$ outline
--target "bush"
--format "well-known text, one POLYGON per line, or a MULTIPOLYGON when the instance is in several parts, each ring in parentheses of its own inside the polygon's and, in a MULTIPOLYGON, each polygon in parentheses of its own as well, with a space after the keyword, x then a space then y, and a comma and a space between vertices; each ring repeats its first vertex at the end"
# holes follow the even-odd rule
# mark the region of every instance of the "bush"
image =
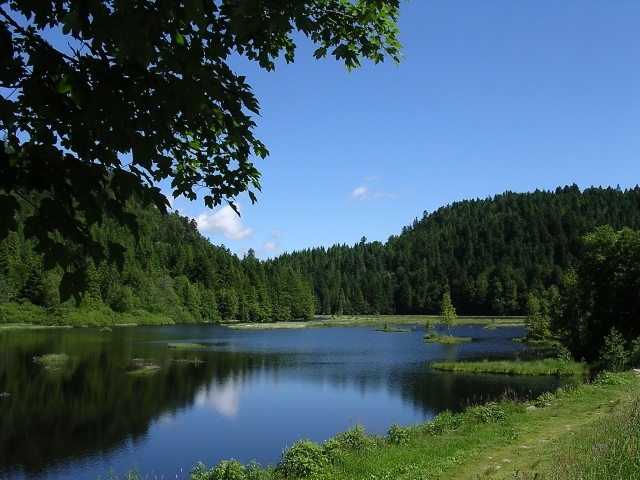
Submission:
POLYGON ((408 442, 412 435, 411 427, 402 427, 394 423, 390 428, 387 433, 387 440, 388 442, 400 445, 408 442))
POLYGON ((553 400, 555 400, 555 396, 550 392, 546 392, 542 394, 537 398, 536 398, 533 404, 537 407, 540 408, 547 406, 549 403, 550 405, 553 400))
POLYGON ((445 410, 437 415, 429 425, 431 425, 430 430, 433 435, 438 435, 455 430, 460 424, 461 419, 459 415, 453 415, 449 410, 445 410))
POLYGON ((623 337, 614 326, 604 340, 604 344, 600 351, 600 358, 606 369, 612 372, 619 372, 624 370, 629 359, 629 355, 625 348, 625 342, 623 337))
POLYGON ((328 465, 329 461, 325 455, 324 450, 321 446, 306 439, 297 442, 289 449, 284 452, 282 460, 276 468, 285 478, 306 478, 318 472, 328 465))
POLYGON ((622 374, 618 373, 614 373, 606 371, 603 371, 597 375, 593 383, 600 386, 607 385, 624 385, 629 383, 628 379, 622 374))
POLYGON ((246 478, 245 473, 246 469, 244 465, 236 460, 232 459, 228 461, 224 460, 207 472, 205 465, 199 462, 197 466, 192 469, 190 473, 192 480, 245 480, 246 478))
POLYGON ((494 402, 490 402, 484 405, 473 407, 471 410, 475 418, 478 423, 492 423, 503 420, 507 417, 505 413, 501 406, 494 402))

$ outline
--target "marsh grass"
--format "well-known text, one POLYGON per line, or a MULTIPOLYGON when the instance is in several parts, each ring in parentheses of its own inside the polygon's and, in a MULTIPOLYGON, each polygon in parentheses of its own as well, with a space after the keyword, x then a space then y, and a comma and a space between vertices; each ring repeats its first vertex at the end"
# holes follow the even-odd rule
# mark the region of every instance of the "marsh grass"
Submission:
POLYGON ((589 368, 585 363, 571 362, 555 359, 545 359, 541 360, 526 361, 516 360, 489 361, 473 362, 435 362, 431 364, 431 368, 436 370, 478 373, 490 373, 520 375, 550 375, 563 376, 586 375, 589 373, 589 368))
POLYGON ((427 338, 428 334, 423 337, 425 343, 431 343, 452 344, 467 343, 472 341, 472 337, 465 337, 445 336, 431 337, 427 338))
POLYGON ((385 327, 380 327, 373 330, 379 332, 394 333, 409 333, 413 331, 411 328, 386 327, 385 327))
POLYGON ((183 343, 169 343, 167 348, 184 349, 195 349, 206 348, 206 345, 201 344, 197 343, 181 342, 183 343))
MULTIPOLYGON (((246 323, 230 322, 221 324, 232 329, 254 329, 259 330, 268 329, 326 328, 331 327, 372 326, 377 327, 384 324, 409 325, 424 325, 428 322, 432 327, 441 324, 439 316, 421 315, 372 315, 368 316, 320 316, 310 321, 273 322, 267 323, 246 323)), ((516 316, 496 318, 481 316, 457 316, 457 325, 484 325, 491 324, 497 327, 521 326, 525 325, 525 317, 516 316)))
POLYGON ((45 364, 43 365, 59 366, 64 364, 71 358, 64 353, 60 354, 46 354, 40 357, 35 357, 34 360, 35 362, 45 364))
POLYGON ((141 376, 147 376, 152 375, 160 371, 161 367, 157 365, 145 365, 126 372, 128 375, 141 376))

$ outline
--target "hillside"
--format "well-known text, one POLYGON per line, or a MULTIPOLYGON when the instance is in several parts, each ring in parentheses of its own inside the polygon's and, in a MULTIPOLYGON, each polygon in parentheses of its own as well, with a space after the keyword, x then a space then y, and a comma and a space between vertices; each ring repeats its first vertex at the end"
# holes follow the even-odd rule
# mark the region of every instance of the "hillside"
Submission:
POLYGON ((105 245, 108 240, 119 242, 126 247, 125 260, 122 271, 104 262, 96 266, 88 260, 84 262, 89 277, 88 290, 79 309, 72 300, 60 306, 58 290, 62 270, 43 271, 43 257, 34 251, 34 242, 25 240, 21 232, 11 235, 0 244, 0 323, 32 322, 50 324, 108 325, 114 323, 184 323, 227 320, 260 321, 282 321, 313 317, 313 301, 310 285, 291 266, 266 264, 256 259, 251 251, 241 260, 223 246, 214 246, 198 232, 196 222, 176 213, 162 216, 153 208, 144 209, 135 204, 130 207, 139 220, 139 242, 114 222, 105 222, 95 234, 105 245))
POLYGON ((251 251, 241 259, 222 246, 214 246, 198 232, 196 223, 176 212, 162 217, 156 210, 132 204, 131 209, 139 218, 140 242, 112 222, 105 222, 96 232, 101 241, 118 241, 127 248, 122 272, 113 265, 84 262, 89 276, 88 291, 79 310, 70 301, 60 306, 58 288, 62 271, 44 271, 42 257, 19 231, 0 243, 0 323, 31 322, 58 324, 164 323, 232 320, 260 322, 293 320, 324 314, 436 314, 443 294, 448 290, 459 315, 523 315, 528 293, 542 293, 553 285, 561 285, 564 273, 579 259, 583 235, 606 223, 616 230, 626 227, 640 230, 640 186, 630 190, 591 188, 581 191, 576 185, 549 191, 506 193, 482 200, 463 200, 427 213, 384 243, 362 241, 354 246, 340 245, 308 249, 265 261, 258 260, 251 251))
POLYGON ((328 248, 315 248, 280 256, 271 263, 278 266, 287 265, 302 272, 313 287, 317 314, 436 314, 444 291, 450 291, 452 300, 459 314, 470 315, 523 315, 528 292, 541 292, 562 282, 563 275, 579 258, 583 236, 599 226, 609 224, 616 230, 626 227, 640 230, 640 188, 623 191, 616 189, 589 188, 583 191, 574 185, 550 191, 536 191, 532 193, 506 193, 482 200, 466 200, 443 207, 416 220, 398 235, 390 237, 386 243, 362 241, 354 246, 338 245, 328 248))

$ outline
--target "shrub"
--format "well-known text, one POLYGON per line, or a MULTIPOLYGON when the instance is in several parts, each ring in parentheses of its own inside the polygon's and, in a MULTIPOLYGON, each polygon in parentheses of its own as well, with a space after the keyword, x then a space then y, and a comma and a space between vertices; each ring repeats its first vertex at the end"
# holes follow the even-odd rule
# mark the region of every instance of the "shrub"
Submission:
POLYGON ((622 374, 618 373, 614 373, 606 371, 603 371, 598 374, 593 383, 596 385, 624 385, 629 383, 628 379, 622 374))
POLYGON ((436 415, 431 423, 431 433, 435 435, 441 435, 441 434, 455 430, 460 424, 461 419, 459 415, 452 414, 449 410, 446 410, 436 415))
POLYGON ((369 437, 365 432, 363 426, 358 425, 353 428, 347 430, 335 437, 339 441, 342 448, 353 451, 362 451, 368 447, 372 442, 372 437, 369 437))
POLYGON ((228 461, 224 460, 207 472, 205 465, 199 462, 197 466, 192 469, 190 473, 192 480, 246 480, 246 469, 244 465, 236 460, 232 459, 228 461))
POLYGON ((604 339, 604 344, 600 351, 600 358, 606 369, 612 372, 619 372, 624 370, 629 358, 628 352, 625 349, 625 342, 623 337, 614 326, 608 335, 604 339))
POLYGON ((286 478, 306 478, 318 472, 328 465, 329 461, 324 452, 323 447, 306 439, 297 442, 289 449, 284 452, 281 462, 278 464, 277 469, 286 478))
POLYGON ((394 423, 390 428, 387 433, 387 441, 399 445, 407 443, 412 435, 411 434, 411 427, 402 427, 394 423))
POLYGON ((504 420, 506 416, 504 411, 501 406, 494 402, 490 402, 484 405, 473 407, 471 411, 476 420, 480 423, 492 423, 504 420))
POLYGON ((539 397, 535 399, 534 404, 536 407, 541 408, 546 406, 552 402, 555 398, 555 396, 550 392, 544 392, 544 393, 539 396, 539 397))

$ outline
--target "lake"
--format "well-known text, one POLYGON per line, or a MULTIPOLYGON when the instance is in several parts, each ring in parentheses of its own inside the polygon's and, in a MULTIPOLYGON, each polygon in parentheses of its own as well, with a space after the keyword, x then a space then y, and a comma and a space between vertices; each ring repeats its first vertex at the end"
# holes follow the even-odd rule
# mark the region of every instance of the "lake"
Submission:
POLYGON ((179 326, 114 328, 112 332, 87 329, 0 331, 0 391, 11 395, 0 398, 0 479, 93 479, 113 468, 121 479, 134 464, 149 478, 187 478, 187 472, 200 461, 211 467, 223 459, 235 458, 243 462, 277 463, 283 448, 304 437, 319 442, 358 424, 371 433, 385 434, 392 423, 407 425, 430 420, 442 410, 460 411, 466 403, 496 397, 509 387, 523 397, 558 388, 560 380, 553 377, 524 377, 430 371, 429 364, 436 360, 501 358, 529 354, 525 345, 510 340, 525 335, 522 327, 504 327, 488 331, 479 326, 458 326, 451 330, 454 335, 471 336, 475 341, 456 345, 427 344, 422 342, 423 327, 407 333, 375 332, 372 327, 327 328, 284 330, 233 330, 213 325, 183 325, 179 326), (36 356, 62 353, 70 360, 56 368, 33 361, 36 356), (196 342, 206 348, 168 348, 169 343, 196 342), (145 375, 130 373, 144 364, 155 366, 153 372, 145 375))

